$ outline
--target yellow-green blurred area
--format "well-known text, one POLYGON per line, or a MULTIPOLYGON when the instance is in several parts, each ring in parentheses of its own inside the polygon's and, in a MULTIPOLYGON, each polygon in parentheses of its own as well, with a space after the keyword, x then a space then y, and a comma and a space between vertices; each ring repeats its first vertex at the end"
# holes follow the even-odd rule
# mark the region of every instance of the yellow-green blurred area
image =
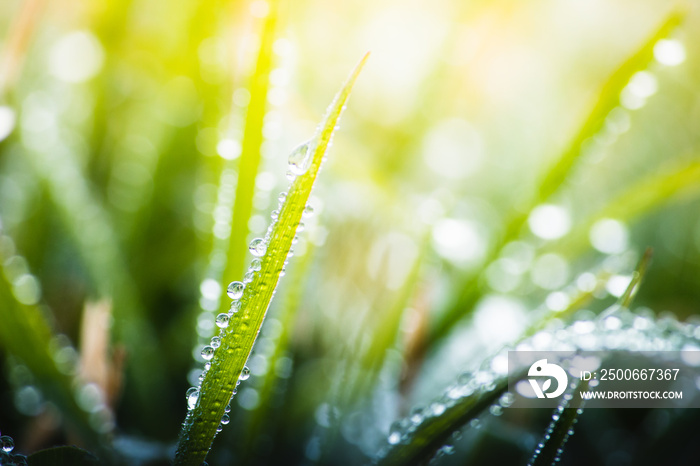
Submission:
MULTIPOLYGON (((328 464, 359 464, 380 447, 391 421, 438 396, 461 373, 549 318, 570 322, 575 311, 591 317, 613 303, 625 290, 637 260, 648 246, 654 258, 634 305, 692 321, 700 310, 700 12, 693 3, 628 0, 435 1, 135 0, 99 2, 4 0, 0 7, 0 255, 4 263, 0 303, 0 427, 25 453, 54 444, 90 444, 76 425, 82 422, 117 439, 118 449, 140 451, 153 460, 170 456, 186 411, 185 390, 196 383, 203 363, 199 352, 216 330, 214 319, 224 302, 226 284, 243 278, 243 269, 229 276, 229 237, 238 235, 244 243, 264 235, 281 191, 287 190, 287 154, 311 137, 332 97, 353 65, 369 50, 371 57, 356 85, 311 202, 315 212, 300 237, 249 364, 252 374, 232 402, 231 422, 215 441, 209 464, 319 461, 328 464), (230 231, 240 167, 249 150, 261 156, 242 226, 230 231), (599 116, 602 126, 576 142, 581 127, 600 101, 612 102, 599 116), (634 66, 618 92, 606 94, 605 82, 629 59, 634 66), (673 10, 685 16, 678 28, 643 48, 673 10), (64 377, 76 400, 52 399, 53 372, 64 377), (571 167, 545 175, 572 146, 576 156, 571 167), (262 124, 254 125, 249 108, 263 109, 262 124), (23 331, 10 326, 31 314, 23 331), (30 341, 44 349, 23 354, 30 341)), ((495 428, 474 461, 526 461, 529 443, 506 437, 540 435, 542 421, 515 423, 520 431, 495 428)), ((615 457, 617 445, 600 444, 593 459, 615 457)), ((618 427, 633 445, 645 440, 618 427)))

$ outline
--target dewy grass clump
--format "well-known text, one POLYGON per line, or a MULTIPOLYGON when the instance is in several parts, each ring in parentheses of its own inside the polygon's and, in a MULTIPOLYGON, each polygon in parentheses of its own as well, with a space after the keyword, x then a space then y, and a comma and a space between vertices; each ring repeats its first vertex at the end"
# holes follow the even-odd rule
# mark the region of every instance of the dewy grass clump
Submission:
MULTIPOLYGON (((697 135, 698 31, 680 23, 699 24, 699 12, 668 11, 668 6, 611 6, 604 2, 457 2, 294 3, 268 0, 245 2, 179 2, 175 9, 164 0, 101 3, 90 6, 28 0, 0 5, 0 464, 61 465, 291 465, 554 464, 694 464, 698 409, 608 410, 568 403, 583 386, 571 384, 547 410, 517 408, 532 381, 525 363, 509 381, 507 351, 646 350, 700 353, 700 220, 700 140, 697 135), (326 184, 316 191, 318 173, 365 57, 342 88, 315 130, 316 114, 340 80, 338 68, 360 47, 377 51, 356 91, 326 184)), ((694 374, 678 382, 689 389, 698 385, 694 374)))

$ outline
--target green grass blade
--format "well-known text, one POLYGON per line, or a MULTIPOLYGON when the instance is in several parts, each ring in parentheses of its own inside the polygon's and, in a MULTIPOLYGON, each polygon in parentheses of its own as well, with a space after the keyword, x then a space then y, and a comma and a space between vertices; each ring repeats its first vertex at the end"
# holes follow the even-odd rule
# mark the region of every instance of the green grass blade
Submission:
POLYGON ((622 296, 620 298, 618 302, 620 306, 628 308, 638 291, 642 280, 645 275, 652 257, 652 249, 648 247, 639 262, 633 274, 629 284, 622 296))
POLYGON ((378 462, 379 466, 408 465, 426 464, 442 446, 446 444, 454 432, 469 421, 476 418, 499 398, 508 389, 508 382, 505 378, 499 381, 492 390, 477 393, 462 398, 451 407, 447 407, 443 413, 437 416, 432 416, 424 420, 409 434, 407 439, 392 446, 378 462))
POLYGON ((304 174, 295 178, 279 214, 279 220, 273 225, 266 252, 262 260, 261 269, 246 287, 241 299, 242 309, 233 315, 229 325, 223 333, 221 344, 214 354, 211 365, 202 382, 197 403, 184 422, 175 460, 175 464, 198 466, 203 462, 211 446, 221 419, 252 348, 276 288, 293 240, 328 146, 352 88, 369 55, 366 55, 357 66, 331 104, 310 148, 310 167, 304 174))
MULTIPOLYGON (((51 344, 55 336, 42 310, 36 305, 25 304, 14 298, 13 287, 8 278, 8 271, 4 270, 0 278, 0 345, 10 354, 22 361, 30 370, 44 396, 55 403, 69 420, 71 425, 80 435, 85 443, 106 453, 105 440, 96 430, 91 427, 89 413, 79 407, 75 395, 82 386, 80 381, 65 371, 60 371, 54 359, 57 350, 51 344)), ((8 237, 0 235, 0 264, 7 263, 11 257, 18 258, 19 256, 6 257, 3 251, 11 242, 8 237)), ((109 459, 107 454, 104 459, 109 459)))
POLYGON ((276 393, 278 385, 281 381, 275 369, 281 358, 287 353, 288 347, 302 302, 304 286, 308 281, 309 272, 312 262, 314 247, 307 243, 307 251, 295 267, 285 295, 285 303, 278 316, 281 326, 281 332, 276 342, 274 350, 268 361, 268 370, 262 378, 262 382, 259 386, 260 401, 255 409, 251 411, 250 418, 245 430, 245 439, 242 443, 242 447, 246 450, 245 455, 249 460, 245 464, 254 464, 254 458, 260 437, 266 432, 266 428, 272 429, 269 423, 274 422, 272 413, 271 402, 276 393))
MULTIPOLYGON (((278 1, 268 2, 270 10, 264 24, 255 72, 251 79, 250 92, 250 103, 247 110, 243 135, 241 153, 231 227, 231 232, 228 249, 228 260, 224 274, 224 278, 239 277, 244 271, 246 254, 247 250, 246 245, 249 232, 248 222, 252 213, 256 178, 259 168, 261 157, 260 151, 263 140, 263 122, 266 111, 267 97, 269 86, 269 76, 272 66, 273 45, 276 33, 278 20, 278 1)), ((221 312, 227 311, 225 300, 222 301, 221 312)))
POLYGON ((603 126, 607 115, 620 104, 620 94, 635 73, 648 67, 654 58, 654 45, 660 40, 670 35, 683 19, 685 15, 682 11, 673 11, 656 31, 643 45, 640 49, 623 63, 609 78, 600 91, 597 101, 584 123, 563 152, 544 175, 539 183, 536 193, 521 213, 513 213, 506 222, 503 236, 492 249, 482 268, 461 287, 461 292, 431 329, 427 344, 429 346, 445 337, 459 320, 472 309, 479 297, 477 277, 481 276, 490 262, 496 258, 502 247, 510 241, 519 236, 531 210, 539 204, 549 199, 562 185, 568 177, 582 153, 582 149, 587 140, 597 134, 603 126))
POLYGON ((114 334, 116 343, 124 343, 130 356, 128 369, 143 409, 150 410, 153 406, 149 399, 155 387, 165 387, 165 382, 160 367, 155 331, 149 321, 125 262, 119 240, 109 214, 104 208, 85 174, 73 155, 59 146, 50 153, 43 150, 27 149, 28 154, 34 170, 45 185, 60 219, 65 226, 74 242, 97 295, 98 299, 112 299, 114 304, 114 334))
POLYGON ((689 199, 697 197, 700 193, 700 162, 682 163, 675 163, 637 181, 611 200, 599 211, 586 220, 570 234, 564 237, 547 248, 547 252, 565 252, 570 256, 575 256, 584 252, 589 246, 588 234, 592 226, 601 219, 615 219, 625 223, 630 222, 655 209, 676 199, 689 199))
POLYGON ((683 12, 673 11, 657 30, 640 49, 617 69, 603 86, 597 101, 588 117, 561 157, 555 162, 543 177, 539 185, 535 204, 546 201, 565 182, 575 163, 582 153, 582 147, 587 140, 595 135, 601 130, 610 111, 620 104, 620 94, 627 85, 634 74, 647 68, 654 59, 654 47, 658 41, 667 37, 677 28, 685 16, 683 12))
MULTIPOLYGON (((553 466, 559 461, 565 445, 572 432, 574 425, 582 412, 582 408, 566 407, 570 403, 566 401, 555 411, 551 422, 545 434, 543 443, 538 446, 528 466, 553 466)), ((586 391, 588 386, 588 382, 581 381, 574 392, 586 391)))

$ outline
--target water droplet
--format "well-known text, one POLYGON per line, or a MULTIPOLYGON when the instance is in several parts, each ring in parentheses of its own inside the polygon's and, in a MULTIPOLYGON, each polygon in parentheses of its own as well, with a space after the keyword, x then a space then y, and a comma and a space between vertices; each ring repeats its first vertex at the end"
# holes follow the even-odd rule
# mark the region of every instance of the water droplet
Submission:
POLYGON ((244 366, 244 367, 239 378, 239 380, 247 380, 250 376, 250 369, 246 366, 244 366))
POLYGON ((388 439, 387 438, 388 443, 394 445, 399 443, 401 439, 402 435, 401 423, 397 421, 392 424, 390 428, 388 439))
POLYGON ((8 436, 4 436, 0 437, 0 446, 4 452, 8 453, 11 452, 14 448, 14 443, 12 438, 8 436))
POLYGON ((228 314, 224 313, 219 313, 221 314, 218 314, 215 321, 217 326, 220 328, 226 328, 229 324, 230 318, 228 314))
POLYGON ((186 394, 186 398, 188 407, 188 411, 194 409, 198 400, 199 394, 199 389, 195 387, 192 387, 187 390, 186 394))
POLYGON ((287 193, 285 192, 281 192, 278 197, 278 201, 280 204, 284 203, 287 197, 287 193))
POLYGON ((261 260, 257 258, 252 260, 250 266, 250 270, 255 271, 260 271, 261 269, 261 260))
POLYGON ((225 408, 225 413, 229 413, 231 410, 231 408, 230 401, 225 408))
POLYGON ((216 336, 213 336, 210 342, 211 347, 215 349, 219 347, 221 343, 221 341, 220 337, 216 336))
POLYGON ((411 412, 410 419, 412 423, 416 424, 420 424, 423 420, 424 419, 423 414, 423 409, 420 407, 415 407, 411 412))
POLYGON ((216 432, 218 433, 222 431, 223 429, 223 427, 220 423, 219 426, 217 428, 216 432))
POLYGON ((534 208, 528 219, 528 223, 532 232, 539 237, 548 240, 557 239, 565 235, 571 229, 571 218, 569 212, 566 208, 556 205, 544 204, 534 208))
POLYGON ((224 414, 221 419, 221 424, 225 425, 229 424, 230 420, 230 418, 228 414, 224 414))
POLYGON ((254 277, 254 273, 252 272, 247 272, 244 276, 243 282, 245 283, 249 283, 253 281, 254 277))
POLYGON ((279 216, 279 211, 275 210, 274 209, 271 213, 271 217, 273 220, 277 220, 279 216))
POLYGON ((207 361, 211 360, 213 358, 215 350, 212 346, 206 346, 202 349, 201 354, 202 358, 207 361))
POLYGON ((296 178, 295 177, 294 173, 288 170, 285 175, 288 181, 292 181, 296 178))
POLYGON ((307 172, 311 164, 312 149, 310 151, 310 141, 300 145, 292 151, 288 159, 288 164, 289 171, 296 175, 302 175, 307 172))
POLYGON ((229 284, 227 289, 227 293, 230 298, 234 299, 238 299, 242 297, 245 287, 244 283, 238 281, 234 281, 229 284))
POLYGON ((237 300, 231 303, 230 309, 231 313, 235 313, 239 311, 241 307, 241 302, 237 300))
POLYGON ((250 252, 255 256, 259 257, 264 256, 267 250, 267 246, 265 242, 262 238, 256 238, 251 241, 249 248, 250 252))
POLYGON ((310 217, 314 212, 314 208, 310 205, 306 205, 306 206, 303 212, 303 216, 306 217, 310 217))
POLYGON ((300 221, 298 225, 296 230, 297 232, 301 232, 304 231, 305 225, 304 223, 300 221))
POLYGON ((680 41, 673 39, 662 39, 655 44, 654 49, 654 56, 659 63, 669 66, 675 66, 684 62, 686 58, 686 52, 684 46, 680 41))

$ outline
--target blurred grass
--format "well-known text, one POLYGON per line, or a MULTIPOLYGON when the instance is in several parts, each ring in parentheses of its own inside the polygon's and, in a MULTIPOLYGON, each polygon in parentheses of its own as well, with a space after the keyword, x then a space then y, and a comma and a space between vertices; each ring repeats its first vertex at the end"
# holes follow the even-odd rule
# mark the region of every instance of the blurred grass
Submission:
MULTIPOLYGON (((612 301, 608 280, 630 269, 636 252, 652 245, 656 258, 637 303, 693 319, 697 313, 700 250, 697 189, 698 39, 700 17, 695 9, 679 10, 663 1, 565 4, 551 0, 527 2, 444 2, 430 6, 390 1, 333 4, 310 0, 286 6, 284 1, 210 2, 147 0, 78 5, 13 0, 0 4, 0 46, 13 65, 0 105, 15 112, 13 131, 0 144, 0 213, 4 232, 12 237, 43 286, 40 305, 52 310, 56 330, 81 348, 79 325, 86 301, 111 297, 114 307, 112 352, 127 346, 125 385, 116 406, 116 439, 138 438, 159 452, 175 438, 186 409, 182 394, 198 377, 200 342, 211 338, 215 313, 201 288, 207 278, 224 283, 242 276, 248 238, 261 235, 283 185, 287 153, 314 131, 318 114, 346 74, 345 64, 368 48, 375 54, 356 90, 326 173, 313 193, 321 224, 297 249, 312 255, 301 258, 269 314, 285 324, 273 353, 266 342, 255 349, 251 379, 243 384, 209 464, 333 462, 360 463, 377 451, 391 421, 441 392, 444 384, 485 357, 507 332, 483 323, 522 321, 519 332, 542 330, 535 320, 548 312, 552 321, 598 313, 612 301), (528 211, 544 202, 562 206, 571 216, 571 231, 559 239, 545 240, 527 230, 528 211), (603 218, 618 220, 628 236, 624 253, 610 254, 591 248, 591 228, 603 218), (639 110, 620 109, 620 92, 639 69, 652 74, 659 91, 639 110), (671 35, 685 46, 685 63, 675 68, 653 64, 652 42, 668 33, 687 12, 686 26, 671 35), (545 288, 534 279, 539 259, 552 253, 566 264, 564 287, 545 288), (492 261, 519 266, 512 286, 494 281, 492 261), (510 316, 482 307, 492 296, 505 297, 517 310, 510 316), (240 144, 242 156, 227 161, 216 152, 222 139, 240 144), (546 298, 560 290, 572 301, 565 311, 551 313, 546 298), (77 33, 91 45, 76 57, 63 46, 77 33), (74 82, 70 75, 90 63, 92 51, 102 58, 88 77, 74 82), (607 113, 625 114, 626 130, 610 135, 607 113), (576 281, 588 270, 597 277, 594 291, 578 290, 576 281), (530 258, 520 264, 505 245, 515 238, 530 258), (225 205, 218 201, 225 180, 238 179, 225 205), (294 368, 278 378, 273 368, 280 357, 294 368), (154 350, 168 356, 143 359, 154 350), (624 56, 631 57, 609 77, 624 56)), ((0 429, 13 431, 20 446, 31 415, 16 398, 25 384, 14 375, 23 364, 17 334, 5 331, 0 370, 0 429)), ((50 376, 36 378, 36 389, 45 394, 38 408, 52 412, 50 376)), ((66 419, 86 421, 67 401, 58 404, 66 419)), ((0 313, 16 310, 10 291, 0 299, 0 313)), ((52 432, 58 443, 72 443, 61 422, 52 432)), ((523 436, 540 434, 536 429, 508 420, 523 436)), ((505 452, 491 451, 495 462, 505 452)))
MULTIPOLYGON (((490 253, 489 257, 484 263, 486 265, 498 256, 504 246, 509 242, 519 237, 531 211, 537 206, 544 203, 568 180, 577 160, 582 154, 585 143, 592 143, 592 138, 604 128, 605 122, 611 111, 620 105, 620 95, 635 74, 647 68, 654 59, 654 48, 659 41, 667 37, 678 27, 684 16, 682 12, 672 12, 645 43, 614 72, 602 87, 592 110, 565 150, 558 157, 537 183, 536 194, 524 205, 519 205, 519 211, 511 213, 511 218, 505 221, 504 233, 490 253)), ((431 346, 446 336, 452 327, 464 316, 470 313, 479 296, 475 288, 477 284, 474 278, 469 278, 457 294, 457 299, 451 303, 431 330, 427 345, 431 346)), ((482 274, 477 272, 476 277, 482 274)))

